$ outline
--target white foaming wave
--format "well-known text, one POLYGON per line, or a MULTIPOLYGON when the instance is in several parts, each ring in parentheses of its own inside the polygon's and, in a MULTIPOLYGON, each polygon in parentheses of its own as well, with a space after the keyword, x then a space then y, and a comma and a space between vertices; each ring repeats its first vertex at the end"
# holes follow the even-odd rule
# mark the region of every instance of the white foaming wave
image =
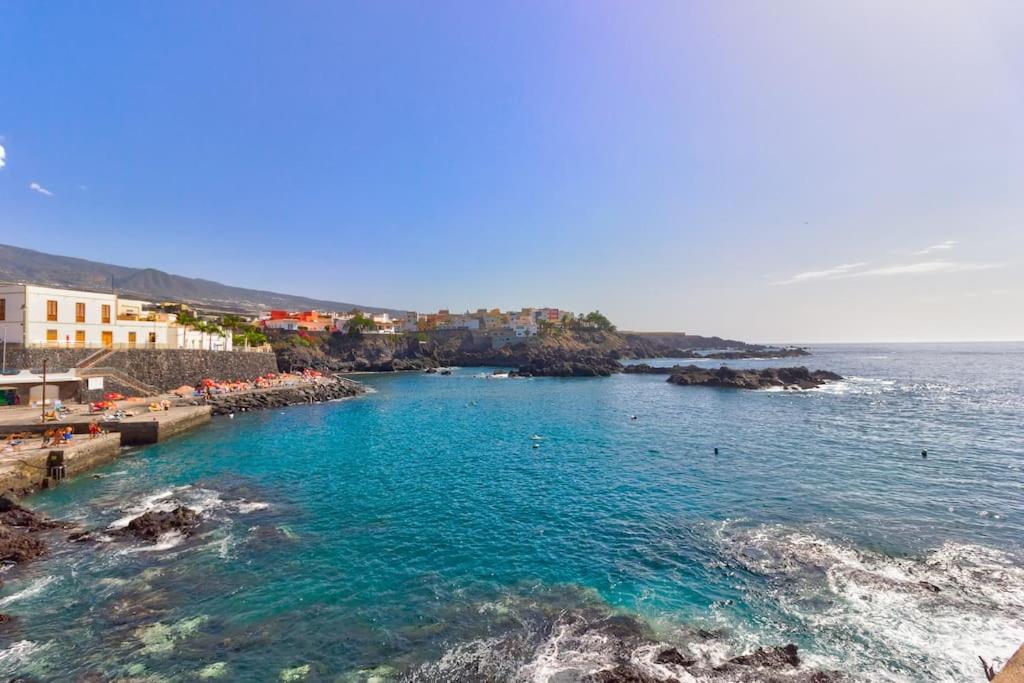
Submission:
POLYGON ((740 546, 733 557, 756 573, 785 578, 791 583, 771 592, 776 605, 816 637, 816 646, 809 652, 808 663, 867 676, 872 680, 900 681, 926 675, 933 680, 970 680, 977 676, 978 655, 1000 666, 1024 639, 1024 571, 999 550, 972 545, 947 543, 919 559, 890 558, 804 533, 775 527, 763 527, 731 540, 740 546), (929 585, 939 587, 939 593, 931 592, 929 585))
POLYGON ((826 383, 820 386, 806 391, 837 395, 854 394, 879 394, 891 389, 896 386, 896 382, 891 380, 853 376, 848 376, 841 380, 826 383))
POLYGON ((13 673, 9 668, 10 667, 22 664, 28 661, 30 657, 45 649, 48 645, 43 645, 27 640, 21 640, 13 643, 6 648, 0 651, 0 671, 6 671, 13 673))
POLYGON ((15 593, 0 599, 0 606, 4 606, 37 595, 45 590, 45 588, 56 580, 56 576, 45 576, 34 580, 27 586, 21 590, 15 593))
POLYGON ((581 634, 576 633, 575 624, 564 622, 557 624, 552 635, 539 649, 534 659, 520 669, 518 679, 538 683, 545 683, 555 677, 575 674, 582 675, 612 668, 615 662, 608 653, 608 637, 600 633, 592 632, 581 634))
POLYGON ((186 537, 184 534, 178 531, 170 531, 162 534, 158 537, 156 543, 149 545, 141 545, 124 548, 122 552, 126 554, 131 554, 157 552, 169 550, 179 545, 185 541, 186 537))
POLYGON ((189 488, 185 486, 174 489, 161 490, 144 497, 137 503, 122 509, 126 514, 109 524, 107 528, 118 529, 126 527, 132 520, 148 511, 171 511, 176 507, 173 502, 168 500, 177 492, 189 488))
POLYGON ((220 492, 213 489, 185 485, 170 489, 164 489, 145 496, 136 503, 122 508, 123 515, 109 524, 108 529, 118 529, 126 527, 132 520, 147 512, 169 512, 180 506, 185 506, 200 514, 222 509, 228 509, 243 515, 269 508, 269 503, 242 499, 225 501, 220 492))

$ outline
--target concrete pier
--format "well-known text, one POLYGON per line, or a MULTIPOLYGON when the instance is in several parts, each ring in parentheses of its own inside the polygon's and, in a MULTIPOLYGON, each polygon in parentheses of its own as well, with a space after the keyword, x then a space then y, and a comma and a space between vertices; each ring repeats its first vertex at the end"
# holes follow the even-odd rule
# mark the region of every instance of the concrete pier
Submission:
POLYGON ((105 433, 89 438, 88 425, 97 418, 86 411, 74 411, 59 422, 40 423, 38 409, 13 408, 0 411, 0 436, 15 433, 27 435, 17 450, 10 449, 0 453, 0 492, 7 490, 19 491, 34 488, 44 488, 56 483, 46 465, 52 458, 63 461, 65 477, 77 475, 104 464, 116 458, 122 446, 146 445, 159 442, 211 421, 211 406, 178 406, 165 411, 149 412, 144 409, 136 415, 114 422, 98 422, 105 433), (43 435, 49 429, 71 427, 75 435, 70 443, 51 447, 42 447, 43 435))
POLYGON ((97 435, 93 439, 77 437, 69 444, 53 447, 41 447, 42 437, 29 438, 17 451, 0 452, 0 491, 9 490, 17 491, 32 488, 44 488, 54 483, 47 466, 49 460, 55 456, 64 463, 64 476, 71 477, 112 461, 119 454, 121 438, 119 434, 110 433, 97 435))
MULTIPOLYGON (((149 412, 145 406, 133 408, 139 414, 114 422, 98 422, 104 431, 120 434, 120 446, 143 445, 159 442, 207 422, 211 416, 211 406, 177 406, 165 411, 149 412)), ((32 433, 41 434, 55 427, 72 427, 74 434, 87 434, 89 424, 100 417, 81 410, 74 411, 60 422, 40 422, 38 408, 8 408, 0 412, 0 435, 15 433, 32 433)))

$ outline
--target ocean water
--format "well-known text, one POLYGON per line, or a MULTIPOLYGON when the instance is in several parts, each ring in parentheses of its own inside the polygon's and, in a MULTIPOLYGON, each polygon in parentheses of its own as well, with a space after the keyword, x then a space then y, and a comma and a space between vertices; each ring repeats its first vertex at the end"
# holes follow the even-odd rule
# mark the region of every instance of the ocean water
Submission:
MULTIPOLYGON (((804 363, 844 374, 846 381, 808 392, 752 392, 668 385, 661 376, 627 376, 587 379, 508 379, 479 368, 456 369, 451 376, 408 374, 359 376, 375 393, 353 400, 217 418, 207 427, 159 445, 130 451, 102 470, 33 497, 30 503, 56 517, 113 529, 145 510, 185 504, 202 512, 205 524, 189 539, 169 535, 153 546, 120 541, 83 544, 54 539, 50 559, 4 572, 0 611, 16 619, 0 631, 0 675, 74 681, 86 676, 164 680, 446 681, 451 680, 572 681, 609 665, 615 632, 589 629, 615 616, 711 666, 761 645, 799 644, 806 667, 843 671, 856 680, 931 681, 980 680, 978 657, 1004 662, 1024 638, 1024 344, 820 346, 804 363)), ((654 676, 681 674, 652 663, 653 647, 631 655, 654 676)), ((790 364, 789 360, 731 363, 746 366, 790 364)))

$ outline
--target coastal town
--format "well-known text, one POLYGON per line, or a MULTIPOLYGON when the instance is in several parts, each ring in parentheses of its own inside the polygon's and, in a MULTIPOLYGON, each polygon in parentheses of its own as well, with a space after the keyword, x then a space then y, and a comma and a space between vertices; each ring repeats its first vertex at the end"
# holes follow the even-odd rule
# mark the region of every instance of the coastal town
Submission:
MULTIPOLYGON (((107 292, 19 283, 0 285, 0 337, 3 341, 0 374, 0 484, 11 491, 45 487, 116 457, 119 447, 158 442, 204 423, 212 416, 265 408, 349 398, 365 391, 362 386, 333 372, 323 373, 306 364, 284 366, 278 362, 295 346, 337 338, 358 347, 372 347, 378 342, 419 347, 433 337, 465 339, 477 349, 498 351, 539 342, 569 329, 615 328, 598 312, 578 316, 562 308, 540 307, 506 311, 494 308, 456 313, 444 309, 429 313, 362 310, 335 311, 267 309, 248 313, 220 311, 179 301, 149 301, 107 292)), ((421 369, 438 364, 429 358, 420 365, 390 369, 421 369)))
POLYGON ((184 349, 213 351, 266 350, 261 344, 248 344, 254 340, 265 342, 266 336, 250 333, 270 330, 383 335, 452 330, 483 331, 503 342, 534 336, 545 330, 557 328, 577 320, 573 313, 564 309, 544 307, 505 311, 496 308, 454 313, 444 308, 434 313, 347 311, 292 311, 275 309, 253 314, 221 314, 195 309, 183 302, 149 302, 110 293, 64 289, 26 284, 0 285, 0 331, 5 343, 30 348, 111 348, 184 349))

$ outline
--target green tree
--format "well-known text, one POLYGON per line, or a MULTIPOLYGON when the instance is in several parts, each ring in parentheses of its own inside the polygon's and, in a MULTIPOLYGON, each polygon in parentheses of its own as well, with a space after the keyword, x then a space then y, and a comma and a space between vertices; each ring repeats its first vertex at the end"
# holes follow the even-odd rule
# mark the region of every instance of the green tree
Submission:
POLYGON ((583 321, 587 326, 606 331, 615 331, 616 328, 607 317, 600 313, 600 311, 594 311, 587 314, 583 317, 583 321))

